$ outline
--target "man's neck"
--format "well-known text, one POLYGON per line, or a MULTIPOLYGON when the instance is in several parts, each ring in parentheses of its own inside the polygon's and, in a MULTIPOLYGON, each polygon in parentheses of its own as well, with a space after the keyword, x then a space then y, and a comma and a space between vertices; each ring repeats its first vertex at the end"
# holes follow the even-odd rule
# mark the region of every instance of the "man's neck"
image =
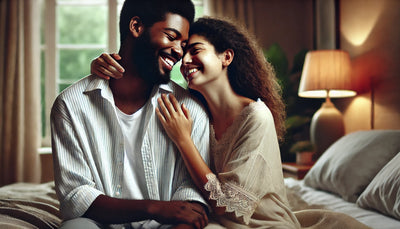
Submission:
POLYGON ((110 87, 114 97, 115 105, 123 112, 127 114, 133 114, 142 107, 146 103, 150 96, 153 86, 149 84, 139 77, 135 77, 126 75, 127 71, 122 78, 117 80, 115 79, 110 79, 110 87))
MULTIPOLYGON (((141 77, 138 74, 132 62, 128 53, 123 53, 119 52, 122 58, 119 62, 125 70, 123 77, 120 79, 110 79, 110 87, 114 97, 115 105, 123 112, 127 114, 133 114, 142 107, 143 107, 149 98, 154 85, 146 81, 141 77)), ((124 47, 128 50, 130 50, 130 47, 124 47)))

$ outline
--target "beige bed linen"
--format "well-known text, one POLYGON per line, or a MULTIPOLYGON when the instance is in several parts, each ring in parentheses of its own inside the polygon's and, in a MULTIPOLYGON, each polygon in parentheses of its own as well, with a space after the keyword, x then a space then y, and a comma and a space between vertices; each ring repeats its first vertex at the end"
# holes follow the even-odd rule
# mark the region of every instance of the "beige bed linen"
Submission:
MULTIPOLYGON (((211 127, 211 156, 213 168, 217 175, 217 185, 215 180, 209 177, 206 189, 211 190, 211 198, 217 201, 218 205, 226 207, 228 213, 215 218, 223 226, 230 229, 243 228, 322 228, 326 229, 335 228, 369 228, 354 219, 346 215, 329 211, 319 211, 307 210, 294 213, 289 207, 283 177, 279 147, 271 113, 263 102, 258 101, 245 108, 218 142, 211 127), (248 207, 254 204, 254 208, 248 207)), ((208 228, 219 228, 211 224, 208 228)))
POLYGON ((53 228, 58 228, 61 222, 59 211, 59 203, 54 188, 54 182, 51 182, 42 184, 22 183, 18 183, 0 187, 0 228, 38 228, 42 229, 53 228))

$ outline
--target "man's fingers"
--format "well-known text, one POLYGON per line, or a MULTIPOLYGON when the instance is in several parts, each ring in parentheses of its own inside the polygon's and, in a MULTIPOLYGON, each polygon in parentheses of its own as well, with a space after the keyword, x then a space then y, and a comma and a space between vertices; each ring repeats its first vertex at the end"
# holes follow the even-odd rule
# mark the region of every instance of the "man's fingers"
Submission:
POLYGON ((196 212, 198 214, 198 218, 197 220, 200 224, 201 228, 205 227, 208 223, 208 218, 206 212, 201 204, 196 203, 192 202, 191 205, 192 211, 196 212))

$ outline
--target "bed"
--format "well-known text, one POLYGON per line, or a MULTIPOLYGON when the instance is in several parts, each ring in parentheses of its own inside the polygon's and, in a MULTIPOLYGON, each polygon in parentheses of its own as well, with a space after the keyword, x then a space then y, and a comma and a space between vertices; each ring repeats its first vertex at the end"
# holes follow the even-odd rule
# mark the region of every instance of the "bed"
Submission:
POLYGON ((400 130, 374 130, 372 131, 360 131, 349 134, 339 139, 326 150, 302 180, 296 180, 292 178, 285 178, 285 184, 287 188, 287 194, 292 210, 313 209, 326 209, 347 214, 372 228, 381 229, 400 229, 400 130))
MULTIPOLYGON (((372 131, 361 131, 349 134, 341 138, 325 151, 307 174, 303 180, 296 180, 292 178, 284 178, 290 207, 295 211, 307 209, 326 209, 349 215, 372 228, 381 229, 400 229, 400 130, 374 130, 372 131)), ((0 228, 57 228, 61 222, 58 210, 59 205, 54 188, 54 182, 39 184, 18 183, 5 186, 0 188, 0 228)))

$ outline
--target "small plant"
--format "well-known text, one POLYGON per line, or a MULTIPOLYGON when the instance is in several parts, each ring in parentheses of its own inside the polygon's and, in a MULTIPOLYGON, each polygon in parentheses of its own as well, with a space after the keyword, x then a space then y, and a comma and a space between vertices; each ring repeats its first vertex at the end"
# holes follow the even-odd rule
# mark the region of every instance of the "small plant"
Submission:
POLYGON ((310 152, 314 152, 315 150, 315 148, 313 144, 309 141, 299 141, 297 142, 291 146, 290 151, 292 153, 310 152))

